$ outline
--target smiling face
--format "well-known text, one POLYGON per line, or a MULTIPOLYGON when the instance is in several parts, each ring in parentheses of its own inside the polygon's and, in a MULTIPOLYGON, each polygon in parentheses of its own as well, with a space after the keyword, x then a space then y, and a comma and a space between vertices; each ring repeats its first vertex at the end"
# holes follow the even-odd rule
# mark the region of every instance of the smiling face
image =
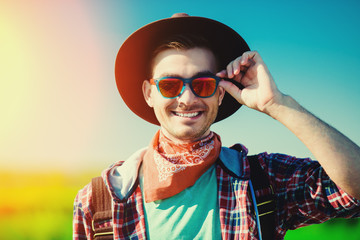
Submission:
MULTIPOLYGON (((200 98, 195 96, 187 83, 185 90, 180 96, 173 99, 167 99, 163 97, 154 85, 150 85, 149 81, 144 81, 143 90, 145 99, 149 106, 153 108, 165 136, 175 141, 190 142, 198 140, 207 136, 210 132, 210 127, 217 115, 219 105, 220 105, 225 92, 223 88, 219 87, 214 95, 208 98, 200 98)), ((167 49, 157 54, 153 62, 153 77, 154 79, 166 76, 178 76, 184 78, 189 78, 205 72, 216 74, 216 67, 215 58, 211 51, 204 48, 197 47, 186 50, 167 49)))

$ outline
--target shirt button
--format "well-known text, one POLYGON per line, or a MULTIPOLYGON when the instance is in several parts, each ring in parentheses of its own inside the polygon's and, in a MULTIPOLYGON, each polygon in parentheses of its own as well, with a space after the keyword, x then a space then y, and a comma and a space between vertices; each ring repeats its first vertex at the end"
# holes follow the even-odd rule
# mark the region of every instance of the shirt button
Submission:
POLYGON ((253 229, 255 228, 251 227, 249 228, 250 232, 253 232, 255 230, 253 229))

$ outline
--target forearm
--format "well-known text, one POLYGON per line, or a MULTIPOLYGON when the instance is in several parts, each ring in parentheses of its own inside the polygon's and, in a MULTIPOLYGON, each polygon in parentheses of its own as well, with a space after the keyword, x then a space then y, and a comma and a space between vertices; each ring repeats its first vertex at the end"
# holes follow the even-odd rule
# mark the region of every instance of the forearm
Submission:
POLYGON ((308 148, 319 162, 333 181, 347 193, 355 197, 360 199, 360 148, 353 142, 338 131, 316 117, 301 106, 291 97, 285 95, 281 95, 273 103, 269 103, 269 107, 266 109, 266 113, 275 119, 279 121, 295 134, 308 148))

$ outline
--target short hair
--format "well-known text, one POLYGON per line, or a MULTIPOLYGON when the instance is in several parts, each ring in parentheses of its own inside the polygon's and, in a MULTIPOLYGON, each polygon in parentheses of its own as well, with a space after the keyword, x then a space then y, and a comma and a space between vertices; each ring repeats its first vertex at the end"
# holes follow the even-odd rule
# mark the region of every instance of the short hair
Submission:
POLYGON ((213 53, 213 54, 215 58, 215 63, 217 67, 218 65, 217 58, 215 53, 212 49, 212 47, 207 39, 202 36, 193 34, 181 35, 177 34, 179 35, 174 35, 166 39, 159 44, 154 50, 151 55, 149 67, 148 72, 148 76, 152 77, 153 73, 154 61, 155 58, 160 52, 171 49, 179 50, 187 50, 195 48, 203 48, 208 50, 213 53))

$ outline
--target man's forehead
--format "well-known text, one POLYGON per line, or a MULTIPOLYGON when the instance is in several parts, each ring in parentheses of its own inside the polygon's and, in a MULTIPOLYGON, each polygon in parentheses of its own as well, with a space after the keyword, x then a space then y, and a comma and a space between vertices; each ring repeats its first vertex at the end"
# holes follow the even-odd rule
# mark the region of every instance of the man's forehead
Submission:
POLYGON ((155 57, 152 71, 154 76, 154 77, 167 76, 170 74, 174 76, 178 75, 182 77, 190 77, 194 76, 199 73, 210 73, 214 74, 216 70, 216 62, 215 57, 211 51, 207 49, 201 48, 192 48, 186 50, 168 49, 161 52, 155 57))
MULTIPOLYGON (((198 77, 209 76, 213 76, 216 74, 213 71, 209 70, 203 70, 205 71, 200 71, 195 73, 191 76, 189 77, 191 78, 198 77)), ((177 73, 165 72, 161 74, 157 77, 159 78, 166 77, 178 77, 182 78, 184 77, 177 73)))

